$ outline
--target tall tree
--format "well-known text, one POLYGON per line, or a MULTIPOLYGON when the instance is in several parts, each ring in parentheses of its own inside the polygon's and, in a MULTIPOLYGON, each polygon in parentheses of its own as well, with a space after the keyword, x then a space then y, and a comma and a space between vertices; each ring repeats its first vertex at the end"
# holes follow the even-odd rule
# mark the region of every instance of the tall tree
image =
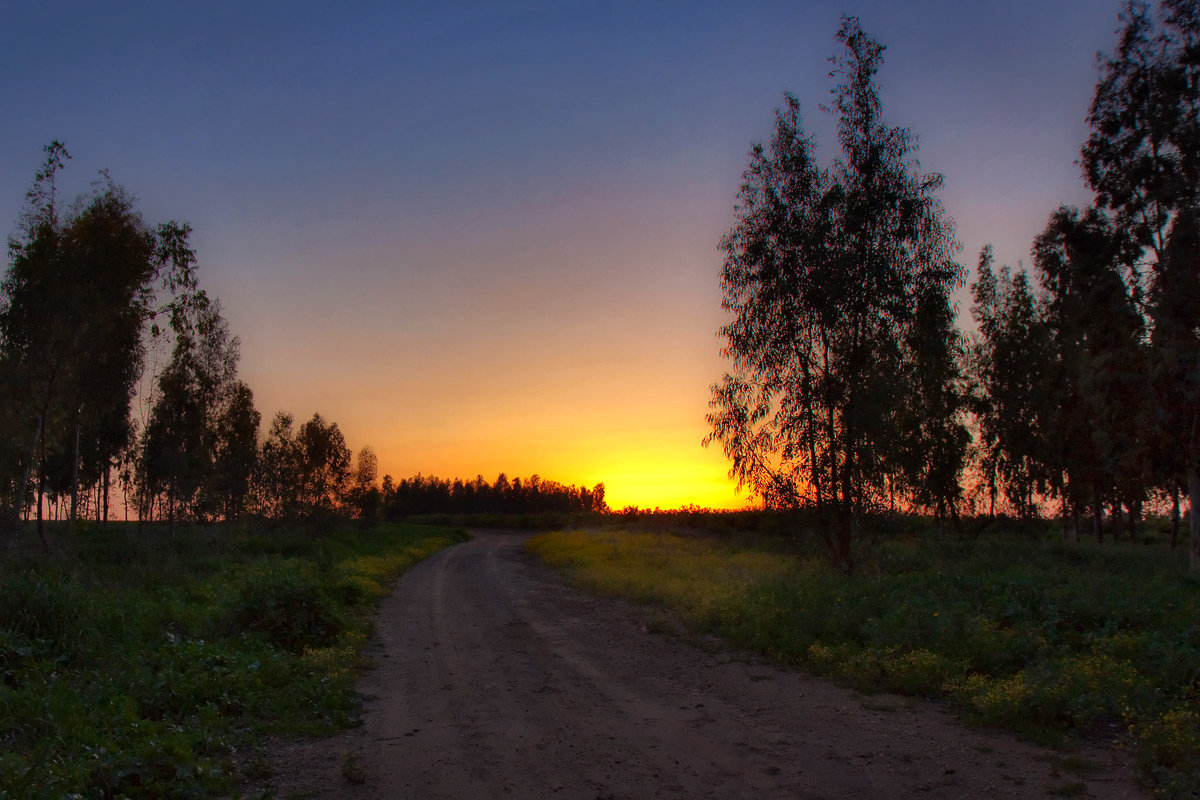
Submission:
POLYGON ((964 272, 952 257, 957 246, 936 196, 940 175, 919 176, 914 159, 915 138, 909 130, 884 124, 874 76, 882 62, 884 47, 864 33, 854 17, 845 17, 837 38, 844 48, 831 73, 842 155, 827 170, 816 165, 813 140, 801 130, 798 101, 786 94, 769 151, 755 144, 740 193, 735 227, 722 239, 724 306, 733 319, 721 330, 733 368, 713 390, 707 443, 720 442, 731 463, 731 475, 773 507, 812 506, 832 523, 827 540, 833 561, 847 570, 852 567, 851 543, 856 522, 882 494, 886 478, 911 440, 895 429, 898 418, 918 419, 914 388, 897 383, 904 363, 936 362, 953 346, 939 341, 936 354, 908 350, 922 339, 912 334, 921 300, 933 318, 964 272))
MULTIPOLYGON (((220 468, 234 466, 220 463, 222 424, 231 401, 244 403, 251 398, 236 385, 239 340, 232 337, 216 303, 201 290, 188 296, 173 309, 171 324, 177 336, 172 357, 158 381, 158 392, 142 441, 141 485, 148 498, 160 497, 166 504, 167 516, 173 523, 179 515, 209 517, 218 514, 226 497, 215 484, 222 477, 220 468)), ((235 431, 233 435, 252 436, 256 433, 257 422, 252 406, 235 410, 248 418, 236 421, 255 429, 235 431)))
POLYGON ((293 430, 294 418, 291 414, 281 411, 275 414, 259 453, 258 463, 252 484, 253 505, 257 514, 274 519, 282 519, 297 516, 300 510, 299 481, 300 457, 293 430))
POLYGON ((192 266, 171 244, 186 240, 187 228, 171 222, 151 230, 134 208, 132 199, 104 173, 90 195, 81 198, 64 213, 57 195, 57 177, 70 156, 60 142, 46 146, 47 159, 29 192, 18 235, 9 240, 10 265, 3 282, 0 310, 0 349, 6 375, 25 389, 6 398, 16 437, 26 443, 13 498, 15 508, 25 506, 26 475, 34 475, 39 523, 47 482, 69 487, 77 497, 80 482, 103 480, 130 434, 129 408, 143 359, 142 333, 153 313, 157 286, 172 290, 194 285, 192 266))
POLYGON ((981 465, 994 496, 997 483, 1023 520, 1035 516, 1035 496, 1047 490, 1054 481, 1049 468, 1051 445, 1047 430, 1053 406, 1050 397, 1053 356, 1050 335, 1024 269, 1013 274, 1006 266, 997 274, 993 268, 991 246, 981 251, 976 282, 971 286, 974 302, 971 310, 978 327, 970 361, 974 390, 972 403, 978 426, 981 465))
POLYGON ((364 445, 358 453, 354 463, 353 482, 350 493, 351 500, 357 508, 360 521, 365 525, 373 524, 379 514, 381 506, 381 494, 377 485, 378 473, 378 459, 373 449, 368 445, 364 445))
POLYGON ((1134 509, 1144 491, 1145 440, 1141 437, 1146 415, 1142 316, 1123 274, 1134 256, 1125 237, 1100 210, 1088 209, 1082 215, 1075 209, 1064 207, 1055 212, 1034 245, 1034 257, 1046 295, 1046 321, 1052 333, 1055 348, 1054 415, 1050 427, 1063 461, 1057 466, 1092 510, 1094 531, 1101 539, 1104 504, 1126 502, 1134 509))
POLYGON ((1158 400, 1153 406, 1155 464, 1160 465, 1158 480, 1172 489, 1185 482, 1191 508, 1191 562, 1193 570, 1200 570, 1200 517, 1196 512, 1200 491, 1200 383, 1193 378, 1200 362, 1200 332, 1196 328, 1196 306, 1173 300, 1200 296, 1200 266, 1188 253, 1200 207, 1200 4, 1192 0, 1162 0, 1156 16, 1148 3, 1129 1, 1122 10, 1116 51, 1103 59, 1089 116, 1092 132, 1081 153, 1085 177, 1095 191, 1099 206, 1114 210, 1116 226, 1132 238, 1143 251, 1137 265, 1139 277, 1149 274, 1152 365, 1158 400))
POLYGON ((302 500, 310 513, 331 512, 338 508, 350 483, 351 453, 336 422, 327 421, 315 412, 312 419, 301 425, 297 432, 296 439, 299 455, 299 483, 302 500))
POLYGON ((256 482, 257 507, 260 513, 273 518, 287 518, 320 516, 338 510, 351 484, 351 454, 338 425, 317 414, 293 431, 293 416, 284 412, 277 412, 261 451, 256 482))
POLYGON ((258 453, 258 434, 261 422, 261 415, 254 406, 253 393, 248 385, 238 379, 225 386, 221 394, 217 421, 214 462, 208 489, 212 503, 228 521, 239 517, 245 509, 257 463, 258 453))

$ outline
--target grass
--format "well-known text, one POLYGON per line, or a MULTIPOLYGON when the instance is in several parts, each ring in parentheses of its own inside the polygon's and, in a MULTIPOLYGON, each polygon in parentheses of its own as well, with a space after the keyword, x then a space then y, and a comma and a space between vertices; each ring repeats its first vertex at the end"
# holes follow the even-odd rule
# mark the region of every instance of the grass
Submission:
POLYGON ((1115 742, 1132 749, 1148 781, 1163 798, 1200 794, 1200 583, 1187 575, 1180 556, 1137 545, 1067 545, 996 536, 938 542, 918 535, 893 535, 876 543, 864 567, 851 577, 830 569, 820 557, 738 538, 614 530, 598 532, 554 532, 531 539, 529 549, 591 591, 628 597, 673 609, 694 632, 719 634, 735 647, 750 649, 868 692, 888 691, 941 700, 968 719, 1013 730, 1033 740, 1054 744, 1080 738, 1115 742))
POLYGON ((49 557, 32 548, 16 549, 0 557, 0 798, 201 798, 232 790, 265 737, 328 734, 355 723, 360 707, 354 684, 364 659, 360 651, 370 632, 370 615, 390 584, 411 563, 463 538, 445 529, 390 524, 365 531, 349 525, 316 533, 248 527, 202 528, 170 537, 165 529, 110 526, 75 531, 56 530, 57 553, 49 557))

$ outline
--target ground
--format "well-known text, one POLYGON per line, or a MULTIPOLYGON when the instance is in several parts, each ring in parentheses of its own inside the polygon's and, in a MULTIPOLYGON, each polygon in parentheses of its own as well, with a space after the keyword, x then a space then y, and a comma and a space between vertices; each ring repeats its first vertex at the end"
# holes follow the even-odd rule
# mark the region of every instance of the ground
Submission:
POLYGON ((685 634, 662 611, 579 593, 522 551, 523 535, 479 531, 470 542, 448 549, 412 568, 380 608, 371 669, 359 687, 369 698, 362 727, 334 739, 277 745, 268 756, 279 798, 554 798, 564 800, 639 800, 643 798, 949 798, 1141 797, 1124 752, 1096 745, 1068 752, 1045 750, 997 732, 971 729, 934 704, 887 695, 866 696, 685 634))

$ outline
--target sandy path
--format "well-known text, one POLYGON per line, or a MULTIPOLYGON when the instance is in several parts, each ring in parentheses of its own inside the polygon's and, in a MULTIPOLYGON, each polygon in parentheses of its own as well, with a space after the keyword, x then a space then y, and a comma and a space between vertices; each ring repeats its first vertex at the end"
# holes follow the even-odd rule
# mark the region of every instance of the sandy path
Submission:
POLYGON ((1082 753, 1096 768, 1084 773, 1061 771, 1064 754, 1042 750, 1000 735, 966 729, 932 705, 886 696, 868 697, 714 648, 698 649, 678 637, 649 632, 646 624, 659 613, 623 602, 582 596, 522 552, 522 536, 482 533, 468 543, 451 548, 411 569, 381 608, 375 668, 360 685, 371 698, 363 728, 334 740, 290 746, 275 754, 276 786, 282 797, 349 798, 562 798, 566 800, 681 798, 1043 798, 1050 794, 1102 798, 1139 797, 1123 759, 1103 749, 1082 753))

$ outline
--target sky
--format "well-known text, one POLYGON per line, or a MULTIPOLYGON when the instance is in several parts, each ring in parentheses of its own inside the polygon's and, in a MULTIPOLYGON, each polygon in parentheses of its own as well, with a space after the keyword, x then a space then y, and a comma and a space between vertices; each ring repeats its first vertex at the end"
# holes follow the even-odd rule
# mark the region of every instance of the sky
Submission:
MULTIPOLYGON (((68 197, 84 192, 101 168, 133 194, 148 223, 176 219, 192 224, 201 285, 217 298, 241 346, 240 371, 267 423, 281 409, 303 421, 316 412, 338 423, 353 451, 370 444, 383 474, 494 479, 501 472, 587 486, 604 481, 609 505, 742 507, 719 446, 702 448, 710 386, 722 376, 719 239, 734 223, 734 203, 752 142, 768 140, 784 90, 796 95, 825 163, 837 156, 827 74, 842 14, 852 14, 888 49, 878 78, 885 120, 917 133, 921 170, 945 175, 940 198, 957 227, 961 262, 973 268, 982 245, 993 244, 998 264, 1019 264, 1056 206, 1090 202, 1076 163, 1096 75, 1096 53, 1114 47, 1118 0, 775 2, 304 2, 45 2, 8 9, 0 34, 0 226, 12 233, 47 142, 63 140, 73 158, 59 185, 68 197)), ((969 295, 961 292, 960 317, 969 325, 969 295)))

